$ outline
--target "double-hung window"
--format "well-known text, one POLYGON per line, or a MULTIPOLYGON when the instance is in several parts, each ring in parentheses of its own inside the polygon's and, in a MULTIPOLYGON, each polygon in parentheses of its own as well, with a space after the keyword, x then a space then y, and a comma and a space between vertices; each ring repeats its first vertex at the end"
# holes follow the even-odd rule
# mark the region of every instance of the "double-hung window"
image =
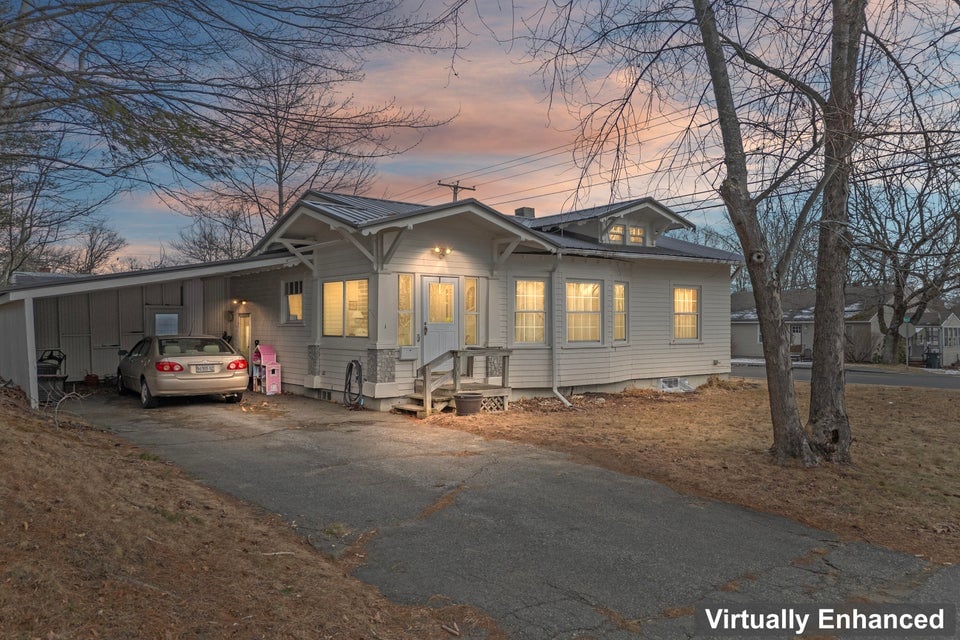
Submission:
POLYGON ((546 293, 545 280, 515 280, 514 312, 514 342, 522 344, 546 344, 546 293))
POLYGON ((673 336, 675 340, 700 340, 700 287, 686 286, 675 286, 673 289, 674 299, 673 322, 673 336))
POLYGON ((368 282, 365 278, 358 280, 332 281, 323 283, 323 313, 322 328, 324 336, 365 337, 369 336, 368 321, 369 315, 368 282))
POLYGON ((566 302, 567 342, 592 342, 599 343, 601 339, 601 283, 597 281, 567 281, 566 286, 566 302))
POLYGON ((283 282, 282 311, 282 323, 303 323, 303 281, 301 280, 283 282))
POLYGON ((613 286, 613 309, 614 331, 613 340, 622 342, 627 340, 628 311, 627 284, 622 282, 616 282, 613 286))

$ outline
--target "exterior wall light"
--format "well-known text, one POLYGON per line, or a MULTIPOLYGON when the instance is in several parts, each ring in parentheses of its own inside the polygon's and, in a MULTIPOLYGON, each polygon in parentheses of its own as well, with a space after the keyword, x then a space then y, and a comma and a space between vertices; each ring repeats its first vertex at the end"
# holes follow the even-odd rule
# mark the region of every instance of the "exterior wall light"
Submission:
POLYGON ((433 251, 438 257, 443 258, 452 253, 452 247, 438 245, 433 248, 433 251))

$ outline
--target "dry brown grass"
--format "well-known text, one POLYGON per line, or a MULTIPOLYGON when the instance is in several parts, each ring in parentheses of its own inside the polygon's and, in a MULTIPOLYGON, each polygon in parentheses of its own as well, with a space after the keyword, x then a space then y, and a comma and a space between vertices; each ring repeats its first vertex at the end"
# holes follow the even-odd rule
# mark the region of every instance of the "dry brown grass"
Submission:
POLYGON ((109 435, 70 424, 56 431, 47 417, 24 408, 21 396, 0 393, 0 637, 6 639, 177 638, 351 638, 451 638, 442 625, 456 629, 487 628, 500 637, 493 622, 482 613, 465 606, 401 607, 388 602, 374 588, 346 575, 350 568, 362 561, 362 554, 337 562, 322 556, 279 519, 195 483, 178 470, 109 435))
MULTIPOLYGON (((960 562, 960 426, 956 417, 960 395, 957 391, 849 385, 847 399, 855 440, 853 466, 827 465, 812 469, 774 466, 767 451, 772 440, 766 388, 763 384, 734 380, 714 382, 691 394, 669 394, 640 390, 616 394, 590 394, 575 397, 575 409, 566 409, 557 399, 528 400, 512 404, 510 413, 459 417, 446 413, 429 418, 433 424, 469 431, 487 437, 522 441, 571 454, 577 460, 660 481, 678 491, 726 501, 781 515, 834 532, 846 539, 858 539, 946 563, 960 562)), ((809 384, 796 384, 802 407, 809 403, 809 384)))

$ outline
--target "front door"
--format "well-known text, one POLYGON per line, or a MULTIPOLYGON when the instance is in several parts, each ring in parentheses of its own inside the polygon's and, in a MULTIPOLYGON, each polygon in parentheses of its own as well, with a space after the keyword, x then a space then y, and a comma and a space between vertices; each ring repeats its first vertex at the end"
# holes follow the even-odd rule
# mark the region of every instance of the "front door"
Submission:
POLYGON ((251 357, 251 317, 249 313, 241 313, 237 315, 237 321, 235 341, 235 347, 249 362, 251 357))
MULTIPOLYGON (((423 363, 426 364, 445 351, 460 348, 457 286, 458 280, 454 278, 428 276, 423 278, 422 288, 424 301, 422 334, 421 338, 423 363)), ((448 362, 443 368, 450 368, 453 362, 448 362)))

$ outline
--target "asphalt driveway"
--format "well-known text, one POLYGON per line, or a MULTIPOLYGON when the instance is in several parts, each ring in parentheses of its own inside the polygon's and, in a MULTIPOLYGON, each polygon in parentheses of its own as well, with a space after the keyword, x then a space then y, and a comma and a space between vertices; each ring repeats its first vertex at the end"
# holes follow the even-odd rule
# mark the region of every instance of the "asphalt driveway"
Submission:
POLYGON ((268 398, 250 395, 242 406, 211 402, 173 401, 152 412, 140 410, 135 399, 102 394, 73 405, 70 410, 185 468, 203 482, 282 515, 322 551, 336 555, 366 531, 365 562, 354 573, 400 603, 451 602, 471 604, 488 611, 513 638, 684 638, 693 633, 695 608, 707 603, 838 604, 852 598, 906 602, 959 602, 960 568, 934 568, 917 558, 860 543, 842 543, 833 536, 781 518, 676 493, 656 483, 569 461, 565 456, 526 445, 482 439, 463 432, 432 427, 396 415, 347 411, 336 405, 290 396, 268 398))

